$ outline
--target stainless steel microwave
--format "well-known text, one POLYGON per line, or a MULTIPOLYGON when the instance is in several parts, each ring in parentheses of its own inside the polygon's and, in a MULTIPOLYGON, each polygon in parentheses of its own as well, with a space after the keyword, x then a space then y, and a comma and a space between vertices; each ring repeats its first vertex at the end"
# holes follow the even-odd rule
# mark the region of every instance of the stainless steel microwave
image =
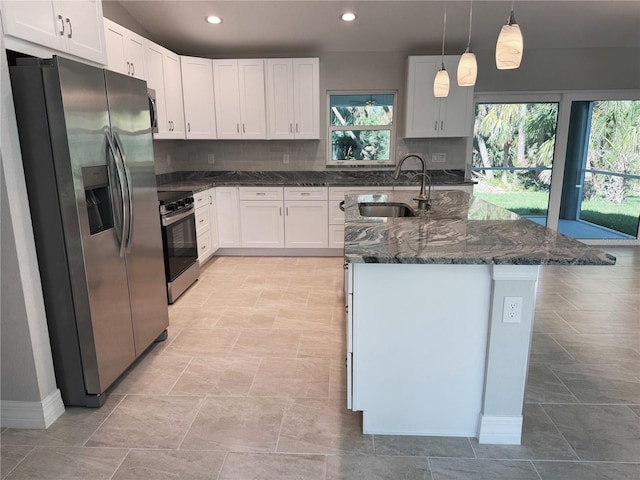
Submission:
POLYGON ((152 133, 158 133, 158 123, 157 110, 156 97, 156 93, 154 89, 149 89, 148 87, 147 91, 149 103, 149 108, 151 128, 152 133))

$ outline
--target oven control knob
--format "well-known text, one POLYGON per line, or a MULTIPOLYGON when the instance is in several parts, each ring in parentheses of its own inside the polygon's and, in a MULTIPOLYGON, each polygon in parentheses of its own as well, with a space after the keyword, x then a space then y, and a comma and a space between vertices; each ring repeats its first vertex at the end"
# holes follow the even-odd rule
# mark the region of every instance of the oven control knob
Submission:
POLYGON ((166 210, 169 211, 175 211, 177 209, 177 205, 175 203, 171 203, 171 204, 166 205, 166 210))
POLYGON ((183 200, 179 200, 175 202, 178 207, 183 207, 185 206, 185 202, 183 200))
POLYGON ((193 203, 194 201, 194 199, 192 198, 186 198, 185 197, 184 202, 185 205, 189 205, 193 203))

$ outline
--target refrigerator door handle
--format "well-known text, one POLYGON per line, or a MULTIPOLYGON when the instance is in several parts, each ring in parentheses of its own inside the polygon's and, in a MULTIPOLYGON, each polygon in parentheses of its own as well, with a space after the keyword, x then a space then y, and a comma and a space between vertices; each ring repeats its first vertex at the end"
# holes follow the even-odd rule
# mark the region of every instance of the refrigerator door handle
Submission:
POLYGON ((120 156, 127 187, 128 207, 129 211, 128 220, 128 225, 126 239, 126 250, 129 254, 133 230, 133 222, 134 220, 131 178, 131 174, 128 168, 124 148, 117 132, 113 132, 113 137, 115 141, 115 144, 120 156))
POLYGON ((109 133, 105 133, 107 145, 113 159, 117 176, 118 186, 118 190, 120 194, 120 204, 122 211, 122 225, 116 225, 115 229, 119 244, 119 253, 120 257, 124 257, 125 247, 125 228, 128 226, 127 215, 128 210, 123 187, 125 180, 119 164, 119 161, 113 141, 109 133))

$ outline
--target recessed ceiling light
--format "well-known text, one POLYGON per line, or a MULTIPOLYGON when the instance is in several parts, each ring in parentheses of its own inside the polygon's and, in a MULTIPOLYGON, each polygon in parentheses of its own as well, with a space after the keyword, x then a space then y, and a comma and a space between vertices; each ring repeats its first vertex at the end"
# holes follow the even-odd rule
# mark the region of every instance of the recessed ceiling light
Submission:
POLYGON ((347 22, 351 22, 355 20, 356 20, 357 17, 355 13, 351 12, 346 12, 342 14, 340 18, 344 21, 347 22))
POLYGON ((220 17, 213 15, 211 15, 206 17, 206 21, 211 24, 218 24, 222 23, 222 19, 220 17))

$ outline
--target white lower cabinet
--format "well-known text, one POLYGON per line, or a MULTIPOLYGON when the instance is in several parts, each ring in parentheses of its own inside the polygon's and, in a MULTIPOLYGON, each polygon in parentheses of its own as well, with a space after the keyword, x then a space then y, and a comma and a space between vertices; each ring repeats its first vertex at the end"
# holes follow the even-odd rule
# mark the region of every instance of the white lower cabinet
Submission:
POLYGON ((215 187, 215 193, 219 244, 219 248, 241 248, 240 213, 239 206, 238 187, 215 187))
POLYGON ((242 243, 242 248, 284 248, 283 187, 239 187, 240 209, 240 219, 242 243))
POLYGON ((328 191, 326 187, 284 187, 285 209, 285 248, 328 248, 328 191))

